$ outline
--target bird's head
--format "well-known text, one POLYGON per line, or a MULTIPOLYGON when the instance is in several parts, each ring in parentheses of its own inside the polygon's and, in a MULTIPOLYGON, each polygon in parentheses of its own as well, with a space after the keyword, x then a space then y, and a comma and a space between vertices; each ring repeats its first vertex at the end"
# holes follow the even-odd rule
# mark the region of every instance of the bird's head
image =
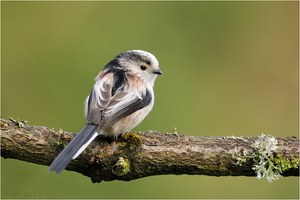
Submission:
POLYGON ((155 56, 152 54, 148 52, 141 50, 130 50, 120 54, 116 57, 116 61, 117 61, 119 66, 125 70, 137 76, 145 81, 150 83, 153 85, 157 75, 161 75, 162 73, 159 67, 159 63, 155 56))

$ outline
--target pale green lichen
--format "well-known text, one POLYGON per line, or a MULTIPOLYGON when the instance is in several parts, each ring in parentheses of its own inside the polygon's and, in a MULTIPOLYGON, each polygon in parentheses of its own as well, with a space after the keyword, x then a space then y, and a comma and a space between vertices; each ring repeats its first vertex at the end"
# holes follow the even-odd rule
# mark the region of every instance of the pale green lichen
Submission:
POLYGON ((271 182, 280 178, 281 176, 282 171, 280 165, 275 164, 271 158, 272 158, 273 154, 277 149, 278 148, 277 143, 278 143, 275 137, 268 135, 264 135, 262 132, 262 135, 258 137, 255 141, 251 146, 256 150, 255 155, 253 155, 253 158, 254 164, 252 168, 256 173, 258 179, 262 178, 266 178, 267 182, 271 182))
POLYGON ((177 129, 175 126, 172 131, 173 134, 178 134, 177 129))
POLYGON ((60 128, 56 133, 59 135, 63 134, 65 132, 60 128))
POLYGON ((17 119, 17 120, 11 117, 9 119, 16 124, 19 128, 23 128, 27 127, 29 122, 26 120, 21 120, 21 121, 17 119))
POLYGON ((166 132, 162 134, 169 135, 174 135, 178 137, 182 134, 178 133, 177 128, 175 127, 170 131, 172 132, 166 132))
POLYGON ((237 162, 233 164, 241 166, 242 164, 247 162, 247 160, 252 159, 254 163, 252 168, 255 172, 258 179, 265 178, 268 182, 272 182, 280 178, 282 173, 287 170, 293 168, 298 168, 299 164, 299 159, 295 158, 283 158, 281 154, 275 154, 278 149, 278 142, 276 138, 272 136, 263 134, 257 138, 251 146, 254 150, 253 154, 249 152, 245 149, 239 148, 235 148, 232 154, 233 159, 237 162))
POLYGON ((249 152, 247 150, 240 147, 240 148, 235 147, 234 152, 232 154, 232 158, 237 162, 233 164, 237 165, 242 166, 242 164, 246 163, 249 158, 251 158, 251 154, 249 154, 249 152))

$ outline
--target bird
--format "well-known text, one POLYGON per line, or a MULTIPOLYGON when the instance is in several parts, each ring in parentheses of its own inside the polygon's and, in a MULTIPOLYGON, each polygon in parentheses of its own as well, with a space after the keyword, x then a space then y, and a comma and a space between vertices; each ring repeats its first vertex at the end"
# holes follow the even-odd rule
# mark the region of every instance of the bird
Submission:
POLYGON ((54 160, 49 167, 49 171, 54 171, 58 173, 62 172, 68 165, 73 160, 77 158, 98 135, 103 135, 116 138, 120 135, 124 134, 130 131, 135 127, 142 122, 152 109, 154 104, 154 84, 157 76, 162 74, 158 61, 152 53, 142 50, 128 50, 118 55, 105 65, 104 67, 96 77, 95 82, 91 91, 85 102, 85 110, 86 124, 81 130, 61 152, 54 160))

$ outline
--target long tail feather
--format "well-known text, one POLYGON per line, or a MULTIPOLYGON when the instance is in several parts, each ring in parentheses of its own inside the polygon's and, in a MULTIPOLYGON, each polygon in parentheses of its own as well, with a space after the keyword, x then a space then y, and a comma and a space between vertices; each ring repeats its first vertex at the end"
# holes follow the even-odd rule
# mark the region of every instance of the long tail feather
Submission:
POLYGON ((86 126, 81 130, 79 134, 76 135, 68 145, 55 159, 52 163, 49 168, 49 171, 54 171, 57 173, 59 173, 66 168, 69 163, 72 159, 74 159, 79 156, 82 151, 95 139, 98 134, 96 131, 97 125, 91 124, 86 124, 86 126))

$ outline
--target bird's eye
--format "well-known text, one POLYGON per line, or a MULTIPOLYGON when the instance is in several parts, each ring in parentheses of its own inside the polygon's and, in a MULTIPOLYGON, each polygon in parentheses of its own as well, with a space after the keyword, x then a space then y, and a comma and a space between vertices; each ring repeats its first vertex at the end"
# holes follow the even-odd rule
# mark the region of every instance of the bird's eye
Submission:
POLYGON ((147 69, 147 66, 143 65, 142 66, 141 64, 140 69, 144 71, 145 70, 147 69))

